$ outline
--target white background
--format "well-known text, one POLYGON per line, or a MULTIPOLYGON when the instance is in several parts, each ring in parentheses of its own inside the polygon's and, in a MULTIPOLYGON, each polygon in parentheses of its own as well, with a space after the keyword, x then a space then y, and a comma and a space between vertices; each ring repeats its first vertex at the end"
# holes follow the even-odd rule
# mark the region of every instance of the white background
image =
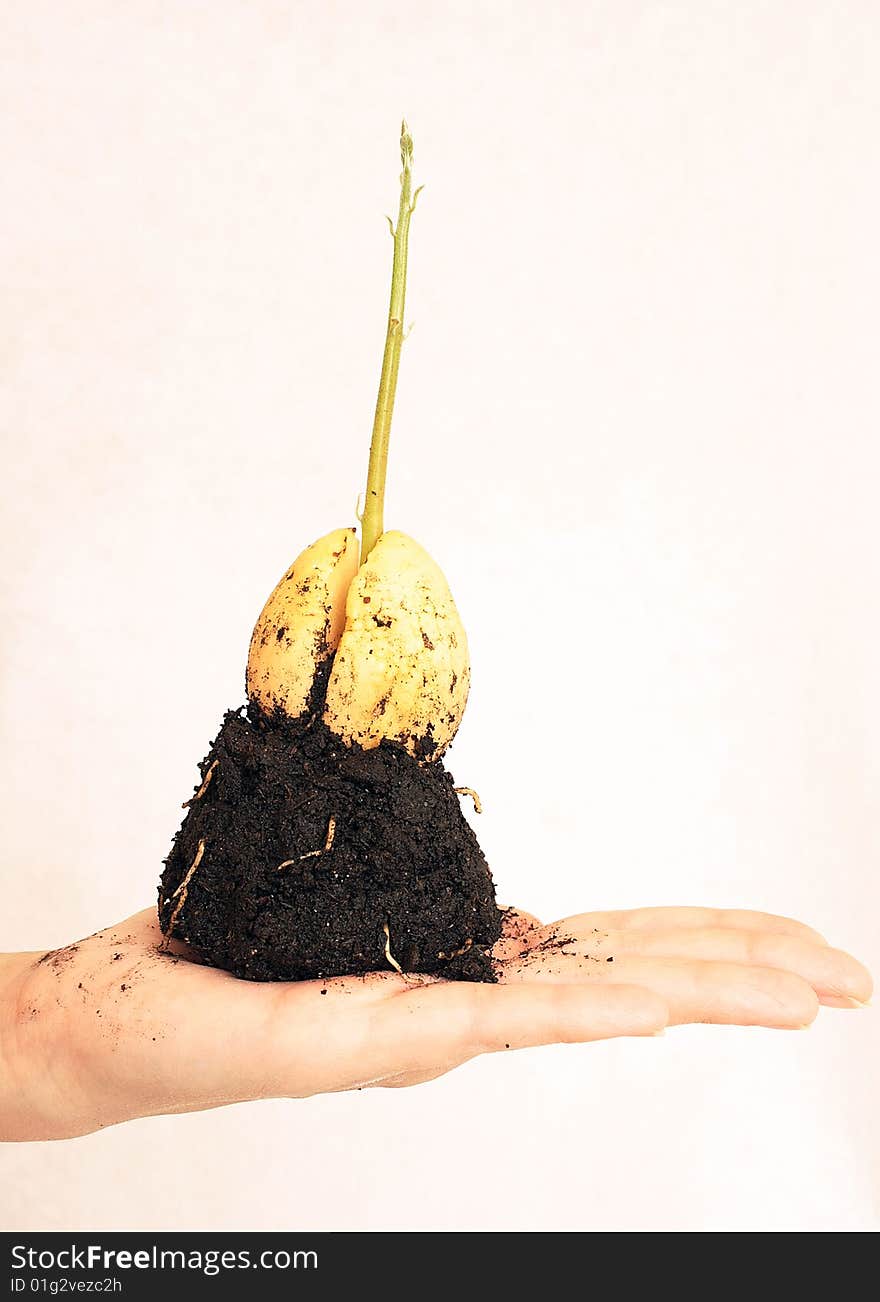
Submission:
MULTIPOLYGON (((388 524, 413 532, 445 568, 471 637, 474 689, 450 767, 485 800, 479 831, 504 899, 548 917, 585 908, 702 902, 792 913, 878 968, 878 399, 880 10, 872 0, 596 0, 322 3, 287 0, 31 0, 2 6, 2 380, 4 535, 3 867, 0 947, 54 947, 147 905, 201 758, 226 706, 240 702, 249 630, 268 591, 302 545, 351 519, 364 470, 384 329, 391 246, 382 214, 396 206, 398 119, 408 115, 424 192, 413 225, 410 318, 393 440, 388 524)), ((475 1062, 434 1085, 147 1120, 73 1142, 8 1146, 0 1154, 0 1225, 9 1228, 864 1229, 878 1226, 877 1014, 824 1012, 808 1034, 689 1027, 657 1040, 541 1050, 475 1062)))

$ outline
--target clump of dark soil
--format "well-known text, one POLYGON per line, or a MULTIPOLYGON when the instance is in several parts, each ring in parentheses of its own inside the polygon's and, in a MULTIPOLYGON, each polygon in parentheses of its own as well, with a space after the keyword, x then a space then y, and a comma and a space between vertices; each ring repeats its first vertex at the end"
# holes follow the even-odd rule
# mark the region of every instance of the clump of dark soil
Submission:
POLYGON ((346 746, 318 720, 307 725, 268 719, 252 708, 248 713, 229 712, 201 768, 202 780, 166 862, 159 893, 159 917, 164 932, 189 943, 205 961, 252 980, 297 980, 388 970, 396 963, 406 972, 440 973, 449 979, 494 980, 488 949, 500 936, 501 920, 488 867, 473 831, 462 814, 452 778, 439 762, 420 764, 402 748, 385 742, 371 751, 346 746))

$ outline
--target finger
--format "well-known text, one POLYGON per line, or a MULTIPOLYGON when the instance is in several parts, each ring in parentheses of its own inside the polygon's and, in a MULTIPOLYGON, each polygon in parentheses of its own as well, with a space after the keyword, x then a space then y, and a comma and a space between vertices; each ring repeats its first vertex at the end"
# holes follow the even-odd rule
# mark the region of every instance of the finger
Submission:
POLYGON ((624 911, 582 913, 564 918, 553 925, 561 930, 565 929, 573 934, 586 935, 595 928, 599 930, 661 930, 698 928, 733 929, 774 933, 798 937, 816 944, 826 945, 827 941, 817 932, 799 921, 773 914, 744 910, 665 906, 624 911))
POLYGON ((819 1001, 810 984, 795 974, 767 968, 701 960, 626 957, 607 962, 566 949, 534 953, 504 966, 502 979, 507 982, 570 984, 578 979, 597 988, 611 989, 616 982, 639 986, 660 996, 669 1008, 669 1024, 709 1022, 791 1029, 808 1026, 815 1018, 819 1001))
POLYGON ((631 956, 660 957, 709 960, 743 964, 792 972, 810 983, 820 996, 846 996, 865 1003, 872 993, 872 977, 860 962, 845 952, 791 936, 771 932, 697 927, 689 929, 652 930, 636 929, 592 933, 589 939, 566 944, 566 949, 575 949, 595 957, 618 959, 631 956))
POLYGON ((649 990, 625 987, 592 988, 582 985, 500 985, 464 983, 439 983, 384 1005, 376 1017, 372 1040, 395 1064, 394 1074, 415 1074, 436 1070, 437 1064, 456 1065, 478 1054, 511 1050, 553 1043, 585 1042, 613 1037, 653 1035, 665 1028, 668 1013, 664 1001, 649 990))
POLYGON ((460 1065, 460 1062, 450 1062, 431 1070, 427 1071, 397 1074, 386 1078, 376 1083, 376 1087, 395 1089, 409 1088, 416 1085, 428 1083, 450 1072, 460 1065))

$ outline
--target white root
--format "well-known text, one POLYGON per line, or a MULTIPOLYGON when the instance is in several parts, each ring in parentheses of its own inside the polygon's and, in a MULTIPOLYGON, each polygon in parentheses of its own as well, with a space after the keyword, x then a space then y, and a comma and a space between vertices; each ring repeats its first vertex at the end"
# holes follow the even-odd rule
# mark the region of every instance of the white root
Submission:
POLYGON ((390 933, 388 923, 383 923, 383 931, 386 939, 385 942, 384 953, 388 962, 400 975, 404 975, 403 970, 400 965, 391 952, 390 939, 390 933))
POLYGON ((460 956, 467 952, 474 944, 473 938, 470 938, 458 949, 449 953, 441 951, 438 954, 438 959, 443 960, 450 960, 460 956))
POLYGON ((219 760, 215 759, 212 763, 207 771, 200 787, 193 797, 189 800, 183 803, 182 808, 188 808, 203 797, 209 785, 215 770, 219 764, 219 760))
POLYGON ((323 848, 312 850, 301 855, 296 859, 288 859, 277 866, 276 871, 281 871, 299 862, 313 858, 321 857, 332 849, 335 837, 337 823, 335 816, 330 816, 327 833, 323 848))
POLYGON ((178 918, 186 902, 190 883, 202 860, 205 849, 205 839, 200 839, 194 859, 184 878, 173 893, 171 899, 178 899, 163 935, 163 948, 167 948, 178 918))
POLYGON ((468 795, 472 800, 476 814, 482 814, 483 808, 481 800, 477 792, 469 787, 463 786, 454 788, 455 793, 461 795, 468 795))

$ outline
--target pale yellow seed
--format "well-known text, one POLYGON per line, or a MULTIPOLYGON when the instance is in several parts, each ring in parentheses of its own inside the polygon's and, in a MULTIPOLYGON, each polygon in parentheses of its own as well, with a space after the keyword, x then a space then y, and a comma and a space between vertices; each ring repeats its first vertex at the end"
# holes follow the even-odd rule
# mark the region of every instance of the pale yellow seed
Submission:
POLYGON ((346 593, 358 566, 358 544, 354 528, 334 530, 301 552, 270 595, 253 630, 247 665, 247 693, 269 716, 279 711, 292 719, 299 718, 310 704, 318 668, 334 653, 344 626, 346 593))
POLYGON ((464 712, 471 678, 466 634, 443 572, 420 545, 400 531, 384 532, 349 586, 345 612, 345 624, 335 655, 327 690, 324 718, 331 730, 347 743, 373 749, 384 739, 399 742, 418 758, 431 759, 441 756, 455 735, 464 712))

